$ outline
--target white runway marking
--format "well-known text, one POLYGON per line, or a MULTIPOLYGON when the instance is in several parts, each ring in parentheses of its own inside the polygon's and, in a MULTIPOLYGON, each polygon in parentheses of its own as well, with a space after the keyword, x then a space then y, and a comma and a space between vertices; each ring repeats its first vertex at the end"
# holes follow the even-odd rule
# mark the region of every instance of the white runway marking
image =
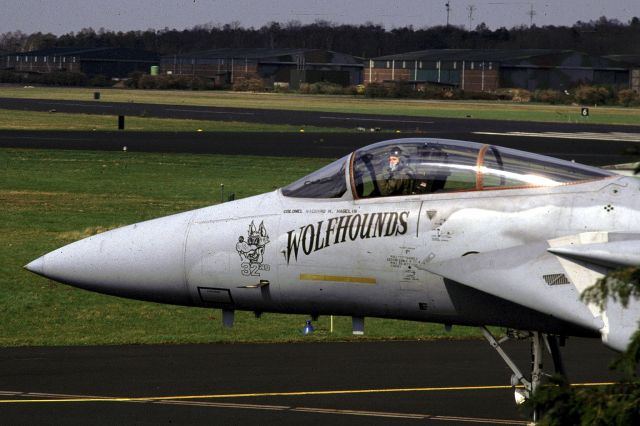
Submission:
POLYGON ((433 121, 411 120, 386 119, 374 118, 367 118, 347 117, 325 116, 320 116, 319 119, 330 120, 336 120, 359 121, 364 121, 385 122, 404 123, 427 124, 433 124, 433 121))
MULTIPOLYGON (((524 420, 434 415, 430 414, 359 410, 293 406, 289 405, 255 404, 223 402, 217 402, 180 399, 165 399, 161 396, 158 400, 153 397, 143 398, 124 398, 42 393, 6 391, 0 391, 0 396, 17 398, 21 399, 5 400, 1 403, 14 403, 33 404, 50 403, 117 402, 137 403, 210 408, 273 411, 341 415, 421 420, 449 421, 482 424, 523 425, 529 424, 524 420), (49 398, 47 399, 35 399, 37 398, 49 398)), ((189 396, 189 398, 198 398, 198 396, 189 396)), ((220 395, 225 397, 230 395, 220 395)))
POLYGON ((487 424, 522 425, 526 425, 530 422, 519 420, 469 417, 447 416, 413 413, 374 411, 305 407, 268 405, 242 404, 189 401, 154 401, 152 403, 172 405, 180 405, 216 408, 228 408, 258 410, 298 412, 320 414, 346 415, 372 417, 393 418, 403 419, 422 420, 450 421, 470 423, 487 424))
POLYGON ((552 138, 588 140, 616 141, 635 142, 640 142, 640 133, 610 132, 599 133, 597 132, 577 132, 573 133, 561 132, 473 132, 474 134, 485 135, 490 135, 518 137, 529 137, 552 138))
POLYGON ((42 101, 38 102, 34 102, 38 104, 50 105, 73 106, 85 107, 90 108, 115 108, 111 105, 93 104, 83 104, 68 102, 45 101, 42 101))
POLYGON ((198 110, 190 109, 167 108, 165 108, 166 111, 185 112, 191 112, 211 114, 227 114, 232 115, 230 114, 237 115, 255 115, 254 113, 248 112, 223 111, 198 110))

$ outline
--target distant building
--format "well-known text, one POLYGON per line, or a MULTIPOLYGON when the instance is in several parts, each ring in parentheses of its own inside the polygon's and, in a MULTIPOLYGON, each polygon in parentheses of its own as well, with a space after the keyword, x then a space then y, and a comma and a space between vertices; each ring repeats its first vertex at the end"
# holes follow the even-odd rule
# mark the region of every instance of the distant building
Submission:
POLYGON ((631 69, 630 72, 630 88, 636 92, 640 94, 640 55, 634 54, 625 54, 621 55, 607 55, 606 58, 611 60, 628 64, 631 69))
POLYGON ((5 54, 1 59, 0 69, 10 70, 33 73, 48 73, 56 71, 82 72, 90 77, 98 75, 103 75, 109 78, 123 78, 135 71, 149 72, 150 67, 159 63, 159 55, 153 52, 124 48, 49 48, 35 51, 5 54))
POLYGON ((301 83, 311 83, 319 81, 327 81, 346 86, 362 83, 362 61, 351 55, 326 50, 295 48, 272 49, 268 48, 223 48, 186 54, 163 56, 161 60, 161 73, 188 76, 197 76, 214 80, 216 84, 231 84, 240 79, 255 77, 262 78, 268 85, 277 84, 287 85, 294 89, 298 88, 301 83))
POLYGON ((493 91, 499 88, 552 89, 563 90, 582 84, 608 84, 619 87, 629 87, 630 81, 629 67, 625 64, 602 57, 594 56, 568 50, 531 49, 511 50, 435 49, 379 57, 369 60, 364 69, 364 82, 405 81, 418 85, 427 83, 454 86, 471 92, 493 91))

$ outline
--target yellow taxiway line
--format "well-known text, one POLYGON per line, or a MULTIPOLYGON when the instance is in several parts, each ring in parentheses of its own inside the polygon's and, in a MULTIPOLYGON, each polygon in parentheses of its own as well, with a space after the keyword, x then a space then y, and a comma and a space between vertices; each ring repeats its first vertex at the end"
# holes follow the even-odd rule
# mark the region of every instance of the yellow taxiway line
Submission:
MULTIPOLYGON (((206 408, 229 408, 234 409, 308 413, 403 419, 412 420, 428 420, 475 424, 512 425, 525 426, 531 422, 515 419, 504 419, 437 415, 431 414, 376 411, 280 405, 251 404, 232 402, 215 402, 211 399, 262 397, 278 396, 336 395, 355 394, 367 394, 401 392, 473 391, 482 390, 509 389, 513 387, 499 384, 498 386, 470 386, 372 389, 320 391, 276 392, 194 395, 128 398, 68 395, 58 394, 0 391, 0 396, 19 398, 34 398, 32 399, 10 399, 0 400, 0 404, 7 404, 24 403, 28 404, 43 403, 75 403, 98 402, 119 402, 142 403, 183 406, 194 406, 206 408)), ((575 384, 571 386, 593 386, 612 385, 611 381, 603 383, 587 383, 575 384)))
MULTIPOLYGON (((273 392, 222 394, 189 395, 169 396, 129 397, 67 397, 63 395, 57 398, 37 399, 0 399, 0 404, 27 403, 71 403, 94 402, 144 402, 213 399, 247 398, 251 397, 298 396, 342 395, 357 394, 395 393, 408 392, 428 392, 461 391, 488 390, 511 389, 511 385, 496 385, 492 386, 465 386, 443 387, 396 388, 315 391, 273 392)), ((35 394, 16 392, 1 392, 0 396, 10 394, 17 397, 28 398, 32 396, 42 396, 42 394, 35 394)), ((572 384, 571 386, 581 387, 590 386, 603 386, 615 384, 611 382, 601 382, 599 383, 586 383, 572 384)))

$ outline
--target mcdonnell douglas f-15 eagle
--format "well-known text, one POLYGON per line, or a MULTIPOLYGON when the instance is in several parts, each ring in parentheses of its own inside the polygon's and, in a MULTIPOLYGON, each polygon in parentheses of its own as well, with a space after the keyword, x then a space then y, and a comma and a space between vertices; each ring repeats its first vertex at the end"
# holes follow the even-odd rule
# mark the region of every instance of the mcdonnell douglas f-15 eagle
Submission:
POLYGON ((232 326, 234 310, 351 316, 355 333, 363 331, 366 316, 478 326, 513 371, 512 384, 523 383, 525 398, 540 384, 543 347, 549 348, 556 364, 561 364, 557 340, 566 336, 598 336, 608 347, 624 351, 640 319, 640 304, 635 300, 626 308, 610 299, 604 310, 580 300, 581 293, 614 268, 640 264, 640 179, 620 176, 601 169, 512 149, 461 141, 416 138, 385 141, 358 150, 274 192, 126 226, 72 243, 38 258, 26 266, 28 270, 66 284, 111 295, 181 305, 222 308, 224 325, 232 326), (488 325, 523 331, 532 339, 533 368, 527 379, 488 330, 488 325))

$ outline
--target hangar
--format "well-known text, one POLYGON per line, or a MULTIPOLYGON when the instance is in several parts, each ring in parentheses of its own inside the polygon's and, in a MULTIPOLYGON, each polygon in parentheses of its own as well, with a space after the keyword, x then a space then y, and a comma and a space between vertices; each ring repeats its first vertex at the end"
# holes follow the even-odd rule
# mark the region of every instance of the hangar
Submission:
POLYGON ((279 84, 288 85, 295 90, 302 83, 311 83, 319 81, 326 81, 346 86, 362 83, 362 60, 350 55, 321 49, 291 48, 272 49, 268 48, 221 48, 186 54, 165 56, 161 58, 161 72, 167 74, 202 77, 214 80, 216 85, 231 84, 240 79, 259 77, 268 85, 279 84))
POLYGON ((109 78, 125 78, 132 72, 137 71, 148 72, 151 66, 159 64, 159 57, 157 53, 141 50, 122 48, 84 48, 70 47, 68 48, 52 48, 25 52, 5 54, 2 58, 1 67, 6 70, 41 74, 58 71, 81 72, 90 77, 98 75, 103 75, 109 78))
POLYGON ((607 55, 606 58, 614 61, 621 62, 628 64, 631 69, 630 72, 630 88, 636 92, 640 94, 640 55, 636 54, 624 54, 622 55, 607 55))
POLYGON ((582 84, 607 84, 622 88, 628 88, 630 83, 630 73, 629 66, 623 63, 602 57, 594 56, 569 50, 533 49, 502 50, 447 49, 432 49, 378 57, 370 59, 364 70, 364 82, 406 81, 418 84, 425 83, 447 85, 474 92, 493 91, 499 88, 524 88, 532 91, 538 89, 551 89, 562 90, 582 84))

